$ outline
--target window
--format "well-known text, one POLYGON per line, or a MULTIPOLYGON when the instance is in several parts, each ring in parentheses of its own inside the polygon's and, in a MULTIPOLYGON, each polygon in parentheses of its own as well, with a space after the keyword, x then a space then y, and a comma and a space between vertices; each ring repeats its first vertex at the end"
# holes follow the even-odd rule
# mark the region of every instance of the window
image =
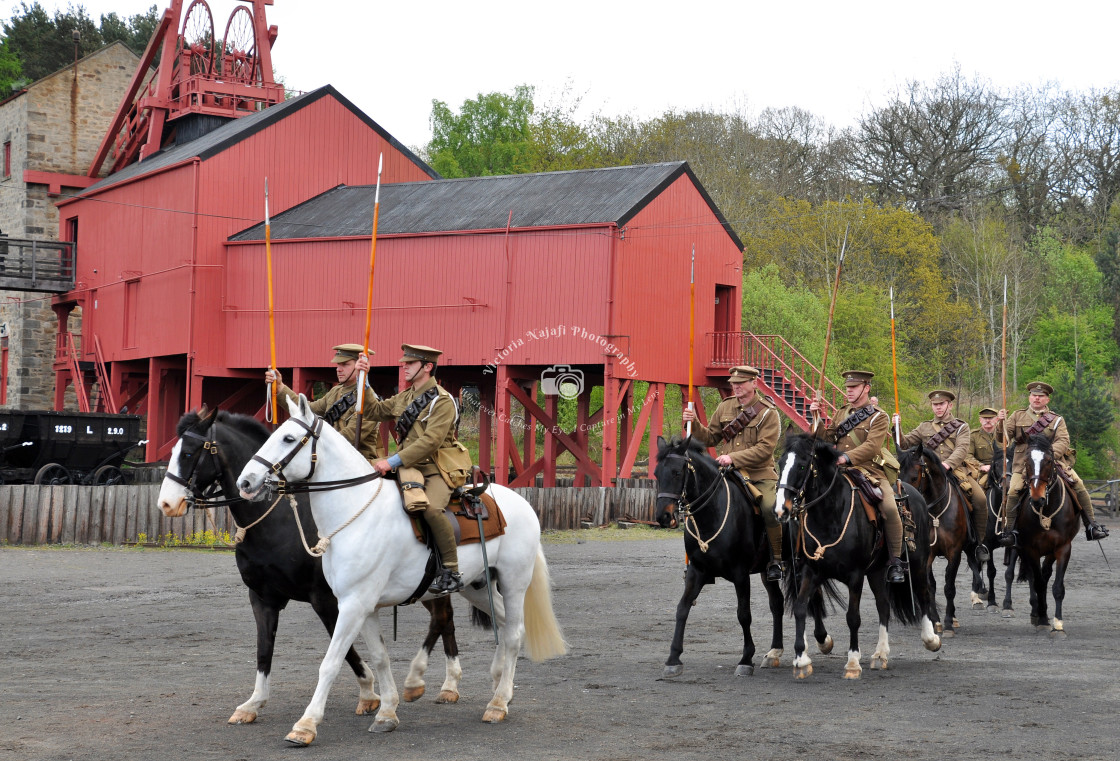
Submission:
POLYGON ((4 171, 3 175, 5 179, 11 177, 11 141, 9 140, 4 142, 4 154, 3 158, 4 162, 4 171))

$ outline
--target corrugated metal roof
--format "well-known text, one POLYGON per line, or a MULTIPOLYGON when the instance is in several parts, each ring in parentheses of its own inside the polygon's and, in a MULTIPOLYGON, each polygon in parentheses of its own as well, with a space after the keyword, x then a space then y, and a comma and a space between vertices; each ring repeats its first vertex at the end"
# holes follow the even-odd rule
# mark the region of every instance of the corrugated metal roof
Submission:
POLYGON ((146 175, 161 169, 195 157, 204 161, 324 97, 331 96, 351 111, 398 150, 410 158, 431 177, 438 178, 438 174, 417 157, 407 148, 330 85, 326 85, 316 90, 272 106, 262 111, 235 119, 194 140, 159 151, 143 161, 133 163, 84 190, 79 196, 146 175))
MULTIPOLYGON (((616 223, 621 226, 683 173, 688 175, 741 250, 741 243, 684 161, 655 164, 557 172, 496 176, 382 185, 381 190, 378 235, 504 229, 512 209, 511 227, 518 228, 616 223)), ((271 239, 371 236, 376 186, 339 186, 271 218, 271 239)), ((263 222, 230 237, 231 241, 263 240, 263 222)))

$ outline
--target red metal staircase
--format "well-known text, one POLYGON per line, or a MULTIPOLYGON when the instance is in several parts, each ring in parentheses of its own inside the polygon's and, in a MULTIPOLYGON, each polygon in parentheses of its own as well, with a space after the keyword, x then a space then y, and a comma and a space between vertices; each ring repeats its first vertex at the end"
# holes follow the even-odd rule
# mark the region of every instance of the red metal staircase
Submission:
MULTIPOLYGON (((816 384, 820 378, 820 371, 781 336, 773 335, 756 335, 746 331, 707 333, 709 361, 707 368, 709 377, 725 379, 730 367, 749 365, 760 369, 759 386, 763 392, 771 397, 780 410, 802 429, 807 431, 811 424, 809 406, 816 384)), ((843 403, 843 390, 826 377, 823 391, 826 416, 831 418, 843 403)))

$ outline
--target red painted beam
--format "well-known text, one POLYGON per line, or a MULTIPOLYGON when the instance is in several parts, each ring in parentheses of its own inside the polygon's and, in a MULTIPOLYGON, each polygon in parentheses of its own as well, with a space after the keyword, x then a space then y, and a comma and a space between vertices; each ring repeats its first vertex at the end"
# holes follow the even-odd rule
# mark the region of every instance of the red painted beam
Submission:
POLYGON ((25 170, 23 174, 24 183, 48 185, 48 195, 60 195, 63 187, 84 189, 99 181, 100 178, 69 174, 48 172, 36 170, 25 170))

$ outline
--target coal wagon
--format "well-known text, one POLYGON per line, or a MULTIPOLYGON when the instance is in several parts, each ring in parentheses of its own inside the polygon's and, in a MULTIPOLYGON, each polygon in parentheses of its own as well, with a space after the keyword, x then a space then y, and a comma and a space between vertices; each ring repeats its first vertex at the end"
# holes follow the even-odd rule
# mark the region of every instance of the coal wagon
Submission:
POLYGON ((140 444, 141 417, 137 415, 56 411, 6 411, 0 411, 0 483, 69 484, 105 485, 124 482, 125 476, 122 466, 129 451, 140 444))

